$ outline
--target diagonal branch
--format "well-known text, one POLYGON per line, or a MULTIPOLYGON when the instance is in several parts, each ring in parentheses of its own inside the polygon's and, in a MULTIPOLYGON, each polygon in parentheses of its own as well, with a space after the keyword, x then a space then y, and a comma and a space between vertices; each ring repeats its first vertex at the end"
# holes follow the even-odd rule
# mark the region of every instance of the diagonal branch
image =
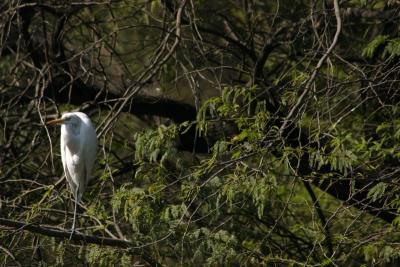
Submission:
POLYGON ((333 249, 332 241, 331 237, 330 228, 326 220, 326 218, 323 211, 321 206, 311 186, 308 182, 304 181, 303 182, 303 183, 313 202, 316 211, 321 222, 322 227, 325 233, 325 238, 329 253, 329 256, 332 256, 334 252, 333 249))
POLYGON ((302 103, 305 97, 309 92, 319 70, 322 66, 325 61, 331 53, 335 47, 337 43, 342 27, 340 15, 340 10, 338 0, 333 0, 336 20, 337 25, 336 26, 336 31, 332 42, 330 46, 325 53, 319 60, 310 77, 306 83, 303 93, 299 97, 296 103, 289 112, 284 121, 280 129, 280 133, 287 127, 288 123, 291 119, 302 103))
MULTIPOLYGON (((74 242, 82 241, 86 243, 116 247, 125 248, 137 252, 142 256, 144 260, 152 266, 159 266, 161 265, 150 257, 150 252, 146 251, 146 248, 142 246, 140 247, 134 246, 134 244, 130 241, 125 240, 108 238, 104 237, 74 233, 71 238, 74 242)), ((28 231, 28 232, 41 234, 47 236, 54 237, 66 240, 70 238, 71 233, 70 232, 51 227, 46 227, 38 225, 25 223, 4 218, 0 218, 0 225, 20 231, 28 231)))
MULTIPOLYGON (((181 40, 182 31, 181 26, 183 11, 186 5, 187 0, 181 0, 179 7, 177 11, 175 23, 175 38, 174 42, 167 53, 162 57, 163 53, 167 46, 167 42, 170 37, 171 33, 169 31, 164 40, 164 44, 161 50, 155 57, 151 65, 144 72, 139 78, 138 81, 141 81, 141 84, 144 84, 150 81, 152 78, 170 58, 176 50, 181 40)), ((123 110, 130 102, 134 96, 138 94, 138 93, 142 87, 137 81, 133 85, 129 86, 123 96, 124 100, 120 104, 115 105, 115 112, 107 118, 106 122, 102 129, 98 134, 100 136, 107 132, 109 128, 112 123, 120 114, 123 110)))

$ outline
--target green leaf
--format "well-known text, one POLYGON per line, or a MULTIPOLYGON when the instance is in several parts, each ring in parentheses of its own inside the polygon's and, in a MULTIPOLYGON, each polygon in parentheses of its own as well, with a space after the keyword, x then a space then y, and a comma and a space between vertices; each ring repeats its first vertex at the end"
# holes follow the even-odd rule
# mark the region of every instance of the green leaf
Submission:
POLYGON ((400 56, 400 40, 399 38, 397 39, 393 39, 389 41, 385 48, 382 56, 385 57, 388 55, 391 57, 394 56, 400 56))
POLYGON ((369 190, 367 197, 371 199, 373 200, 371 201, 375 201, 383 196, 387 187, 387 184, 382 182, 379 183, 369 190))
POLYGON ((388 35, 379 35, 374 39, 364 48, 361 55, 367 58, 372 58, 375 52, 378 47, 386 42, 389 37, 388 35))

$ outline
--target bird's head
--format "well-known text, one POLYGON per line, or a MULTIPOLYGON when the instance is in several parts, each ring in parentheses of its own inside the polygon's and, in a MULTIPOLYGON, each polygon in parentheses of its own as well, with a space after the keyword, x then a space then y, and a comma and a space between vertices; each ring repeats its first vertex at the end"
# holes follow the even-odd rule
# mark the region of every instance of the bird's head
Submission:
POLYGON ((47 122, 46 124, 49 125, 66 125, 79 126, 81 119, 76 114, 72 113, 64 113, 61 118, 52 120, 47 122))

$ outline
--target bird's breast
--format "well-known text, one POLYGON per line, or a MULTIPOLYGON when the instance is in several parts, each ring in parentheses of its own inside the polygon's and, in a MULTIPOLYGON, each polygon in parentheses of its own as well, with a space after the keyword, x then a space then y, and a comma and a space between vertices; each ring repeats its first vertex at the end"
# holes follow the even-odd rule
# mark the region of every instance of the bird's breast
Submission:
POLYGON ((68 148, 69 151, 72 155, 75 154, 79 153, 81 149, 81 142, 78 137, 73 134, 66 131, 62 129, 61 134, 62 142, 66 148, 68 148))

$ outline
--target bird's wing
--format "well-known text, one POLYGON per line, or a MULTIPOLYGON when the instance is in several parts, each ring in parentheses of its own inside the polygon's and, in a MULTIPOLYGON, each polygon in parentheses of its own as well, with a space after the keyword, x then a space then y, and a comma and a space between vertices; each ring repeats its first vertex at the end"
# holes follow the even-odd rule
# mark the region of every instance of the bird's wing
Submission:
POLYGON ((89 123, 85 125, 87 126, 85 134, 85 145, 83 148, 83 154, 86 172, 86 179, 87 177, 86 184, 87 184, 92 177, 91 174, 95 160, 96 160, 97 148, 97 138, 95 130, 91 123, 89 121, 89 123))
POLYGON ((69 169, 72 167, 67 158, 67 154, 66 156, 67 150, 66 152, 67 147, 65 146, 63 142, 61 142, 61 154, 64 172, 67 180, 69 184, 71 190, 76 200, 77 196, 75 195, 76 189, 76 185, 71 174, 69 169))
POLYGON ((80 201, 86 186, 87 175, 86 172, 86 166, 83 155, 83 150, 79 151, 79 153, 73 154, 68 150, 68 147, 65 147, 65 156, 66 174, 68 173, 70 178, 69 182, 70 182, 71 189, 73 192, 77 201, 80 201), (76 191, 78 187, 78 193, 76 191))

